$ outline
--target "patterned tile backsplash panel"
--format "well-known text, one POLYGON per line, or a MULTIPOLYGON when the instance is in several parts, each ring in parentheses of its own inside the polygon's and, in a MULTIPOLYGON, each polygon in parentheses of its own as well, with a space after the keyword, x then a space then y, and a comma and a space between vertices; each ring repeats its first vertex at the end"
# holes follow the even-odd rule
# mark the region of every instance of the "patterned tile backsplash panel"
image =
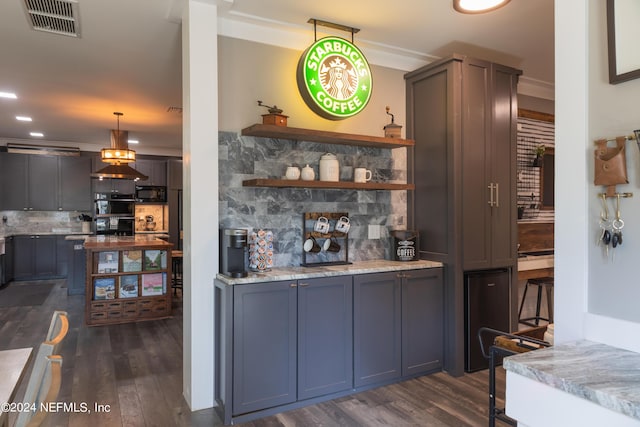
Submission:
MULTIPOLYGON (((390 246, 389 231, 406 228, 406 191, 378 191, 290 188, 255 188, 242 186, 242 181, 254 178, 280 178, 285 175, 287 166, 303 167, 307 164, 313 168, 317 179, 320 155, 330 152, 337 155, 340 165, 340 180, 352 181, 354 167, 365 167, 373 172, 373 181, 384 182, 406 182, 406 148, 384 149, 325 144, 299 141, 241 136, 231 132, 220 132, 219 137, 219 190, 220 228, 241 228, 266 229, 274 231, 274 267, 298 266, 302 260, 303 230, 303 212, 348 212, 351 223, 349 234, 349 261, 376 259, 390 259, 390 246), (380 225, 381 239, 368 239, 368 225, 380 225)), ((322 254, 317 257, 317 261, 322 261, 322 254)))

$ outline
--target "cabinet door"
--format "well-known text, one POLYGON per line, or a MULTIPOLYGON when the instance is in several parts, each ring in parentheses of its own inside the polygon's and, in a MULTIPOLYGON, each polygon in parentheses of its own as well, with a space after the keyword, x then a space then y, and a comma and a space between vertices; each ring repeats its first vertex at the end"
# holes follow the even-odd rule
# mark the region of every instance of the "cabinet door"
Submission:
POLYGON ((6 282, 14 281, 14 237, 10 236, 5 239, 5 278, 6 282))
POLYGON ((234 308, 233 319, 234 325, 233 348, 233 413, 236 415, 293 402, 296 400, 296 337, 297 330, 296 321, 296 284, 288 281, 241 285, 234 285, 234 308))
POLYGON ((352 312, 352 276, 339 276, 330 278, 298 280, 298 400, 306 399, 352 388, 353 381, 352 312))
POLYGON ((443 283, 442 269, 413 270, 401 274, 402 278, 402 376, 423 374, 441 368, 443 357, 443 330, 444 326, 443 319, 443 283))
POLYGON ((491 181, 499 186, 496 191, 498 205, 492 210, 491 221, 491 240, 492 268, 513 266, 517 261, 517 187, 516 183, 517 131, 517 87, 518 75, 514 74, 511 69, 494 64, 492 76, 493 90, 493 116, 491 145, 492 173, 491 181))
POLYGON ((401 376, 401 283, 396 273, 381 273, 354 276, 354 387, 395 379, 401 376))
POLYGON ((182 182, 183 178, 182 173, 182 159, 169 159, 167 162, 167 186, 169 190, 182 190, 182 182))
POLYGON ((2 175, 2 194, 4 209, 9 210, 28 210, 28 155, 24 154, 10 153, 0 153, 0 156, 4 157, 4 162, 2 170, 0 172, 2 175))
POLYGON ((34 275, 39 278, 50 277, 54 277, 58 276, 57 271, 58 267, 57 258, 57 240, 56 236, 35 236, 34 251, 34 275))
POLYGON ((165 160, 145 159, 138 159, 135 164, 135 168, 140 172, 148 176, 148 179, 141 185, 150 185, 167 186, 167 164, 165 160))
POLYGON ((60 191, 58 210, 69 211, 90 211, 92 207, 91 184, 90 174, 91 172, 91 158, 87 157, 70 157, 60 156, 59 161, 60 191))
POLYGON ((462 171, 463 229, 462 233, 464 264, 464 270, 484 269, 509 266, 515 263, 517 234, 516 221, 516 150, 517 96, 516 92, 518 76, 513 69, 479 60, 470 60, 464 64, 463 95, 463 130, 462 171))
POLYGON ((58 210, 58 192, 59 188, 58 173, 58 156, 38 155, 30 155, 28 168, 29 174, 28 184, 29 206, 29 210, 50 211, 58 210))
POLYGON ((491 64, 483 61, 470 60, 463 63, 463 98, 462 105, 463 123, 461 184, 462 198, 462 231, 461 236, 465 269, 486 268, 491 267, 491 223, 492 207, 489 203, 494 196, 490 159, 492 107, 490 90, 491 64))
POLYGON ((15 280, 22 280, 34 277, 35 265, 34 256, 35 236, 14 236, 13 241, 14 256, 13 271, 13 276, 15 280))

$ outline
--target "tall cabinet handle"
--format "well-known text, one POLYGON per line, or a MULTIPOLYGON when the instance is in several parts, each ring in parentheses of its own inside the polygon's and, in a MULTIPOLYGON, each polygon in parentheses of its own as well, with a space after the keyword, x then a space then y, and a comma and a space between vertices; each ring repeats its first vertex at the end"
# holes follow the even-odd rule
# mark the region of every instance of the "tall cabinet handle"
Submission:
POLYGON ((494 185, 495 184, 491 183, 488 186, 489 191, 490 189, 490 199, 488 202, 488 203, 492 208, 494 205, 494 185))
POLYGON ((495 192, 495 207, 498 208, 499 206, 499 184, 497 183, 494 184, 495 192))

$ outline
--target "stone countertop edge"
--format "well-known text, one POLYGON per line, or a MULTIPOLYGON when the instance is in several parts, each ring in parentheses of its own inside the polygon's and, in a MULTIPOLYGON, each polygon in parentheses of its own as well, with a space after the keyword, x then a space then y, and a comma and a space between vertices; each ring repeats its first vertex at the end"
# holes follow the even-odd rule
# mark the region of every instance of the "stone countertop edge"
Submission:
POLYGON ((320 267, 287 267, 273 268, 269 271, 261 273, 255 272, 249 272, 248 277, 242 278, 233 278, 221 274, 217 274, 216 279, 228 285, 232 285, 279 281, 286 280, 294 280, 334 276, 400 271, 435 268, 442 267, 443 263, 423 260, 406 262, 383 260, 373 260, 369 261, 358 261, 348 265, 318 266, 320 267))
POLYGON ((519 354, 505 358, 503 365, 506 370, 547 385, 592 402, 609 409, 640 420, 640 353, 630 351, 591 341, 583 340, 559 344, 551 347, 519 354))

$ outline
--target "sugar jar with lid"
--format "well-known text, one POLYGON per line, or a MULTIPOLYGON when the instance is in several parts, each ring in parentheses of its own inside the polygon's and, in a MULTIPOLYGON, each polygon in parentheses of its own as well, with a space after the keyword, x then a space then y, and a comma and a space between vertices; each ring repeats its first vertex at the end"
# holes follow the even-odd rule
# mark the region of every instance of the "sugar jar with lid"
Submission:
POLYGON ((331 153, 327 153, 321 156, 319 164, 319 177, 321 181, 331 181, 335 182, 339 181, 339 163, 336 155, 331 153))
POLYGON ((309 181, 311 181, 315 179, 315 174, 314 169, 307 164, 301 171, 301 176, 302 180, 309 181))

